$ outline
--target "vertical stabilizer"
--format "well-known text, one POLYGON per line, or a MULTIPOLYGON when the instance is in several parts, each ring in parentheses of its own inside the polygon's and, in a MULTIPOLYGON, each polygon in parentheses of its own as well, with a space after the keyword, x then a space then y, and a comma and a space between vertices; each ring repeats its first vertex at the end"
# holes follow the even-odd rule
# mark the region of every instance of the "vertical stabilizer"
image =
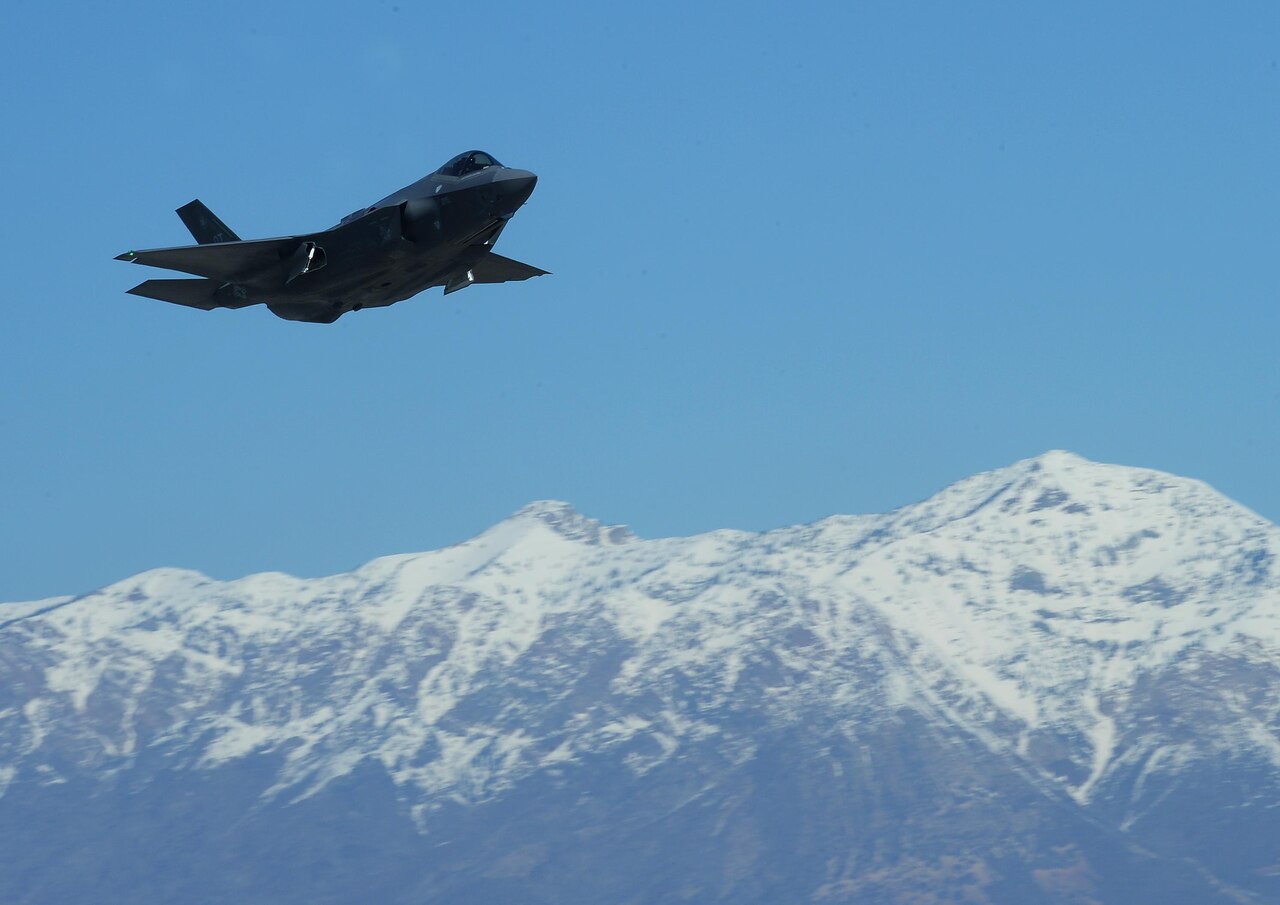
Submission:
POLYGON ((197 199, 177 209, 177 213, 193 236, 199 244, 207 244, 240 241, 239 237, 201 202, 197 199))

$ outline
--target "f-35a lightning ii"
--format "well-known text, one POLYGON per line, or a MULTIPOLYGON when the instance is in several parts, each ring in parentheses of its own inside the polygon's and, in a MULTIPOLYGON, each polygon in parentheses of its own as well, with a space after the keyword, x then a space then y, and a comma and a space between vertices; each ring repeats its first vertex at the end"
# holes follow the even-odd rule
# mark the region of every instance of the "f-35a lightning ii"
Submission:
POLYGON ((132 294, 206 310, 264 304, 281 319, 330 324, 346 312, 391 305, 437 285, 447 294, 474 284, 524 280, 547 272, 496 254, 492 247, 513 215, 533 192, 537 177, 529 171, 505 167, 486 152, 474 150, 456 156, 435 172, 366 208, 350 214, 329 230, 296 236, 243 241, 197 199, 176 211, 199 245, 126 252, 116 259, 193 274, 203 279, 150 279, 127 291, 132 294))

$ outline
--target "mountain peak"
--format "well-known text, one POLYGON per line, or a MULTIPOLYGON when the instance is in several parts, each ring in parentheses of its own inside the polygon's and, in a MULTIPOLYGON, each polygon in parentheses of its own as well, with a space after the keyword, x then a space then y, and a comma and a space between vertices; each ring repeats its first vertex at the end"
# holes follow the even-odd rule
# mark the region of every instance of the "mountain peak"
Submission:
POLYGON ((603 545, 608 546, 629 543, 638 539, 628 527, 619 525, 609 526, 580 513, 569 503, 556 500, 532 501, 513 514, 512 520, 535 520, 545 524, 558 535, 569 540, 579 541, 591 545, 603 545))
POLYGON ((1085 458, 1068 450, 1058 449, 1053 449, 1025 461, 1033 471, 1044 470, 1049 471, 1073 469, 1082 465, 1086 466, 1096 464, 1085 458))
POLYGON ((1110 510, 1127 509, 1145 499, 1152 500, 1162 497, 1176 508, 1185 507, 1243 510, 1240 506, 1201 481, 1153 469, 1096 462, 1064 450, 1053 450, 991 473, 1005 478, 1016 495, 1022 497, 1028 512, 1061 508, 1069 512, 1084 513, 1093 509, 1110 510))

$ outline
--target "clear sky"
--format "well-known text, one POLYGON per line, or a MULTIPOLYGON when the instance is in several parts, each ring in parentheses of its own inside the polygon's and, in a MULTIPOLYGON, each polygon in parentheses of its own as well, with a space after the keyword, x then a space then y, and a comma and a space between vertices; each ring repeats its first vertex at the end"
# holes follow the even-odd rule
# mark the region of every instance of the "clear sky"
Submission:
POLYGON ((377 555, 432 548, 469 537, 533 499, 554 498, 648 536, 766 527, 906 505, 959 478, 1053 448, 1198 477, 1273 520, 1280 519, 1280 252, 1280 4, 1266 3, 505 3, 54 3, 10 9, 0 40, 4 289, 0 366, 0 601, 82 592, 152 566, 184 566, 224 579, 271 568, 308 576, 343 571, 377 555), (473 146, 540 175, 537 191, 500 240, 500 252, 554 272, 529 283, 473 287, 443 300, 439 291, 323 326, 283 322, 262 308, 204 313, 124 294, 156 271, 112 261, 120 251, 190 242, 173 209, 197 196, 247 239, 322 229, 473 146))

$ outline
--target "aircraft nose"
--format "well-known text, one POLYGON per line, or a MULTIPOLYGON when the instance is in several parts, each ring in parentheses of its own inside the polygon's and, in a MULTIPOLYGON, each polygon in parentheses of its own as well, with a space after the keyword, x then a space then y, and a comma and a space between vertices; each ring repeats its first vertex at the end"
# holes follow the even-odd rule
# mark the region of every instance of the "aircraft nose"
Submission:
POLYGON ((513 213, 529 198, 537 182, 537 176, 530 171, 511 168, 506 168, 495 178, 495 186, 501 190, 503 208, 513 213))

